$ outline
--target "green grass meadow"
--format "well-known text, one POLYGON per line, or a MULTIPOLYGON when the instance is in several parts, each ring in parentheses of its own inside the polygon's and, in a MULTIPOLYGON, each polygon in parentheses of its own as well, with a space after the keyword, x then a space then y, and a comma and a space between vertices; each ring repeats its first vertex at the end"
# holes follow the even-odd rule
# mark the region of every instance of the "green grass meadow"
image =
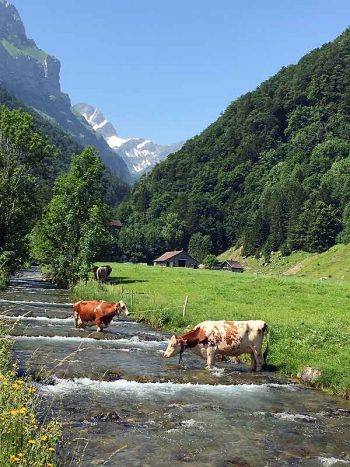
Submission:
POLYGON ((124 299, 134 319, 145 321, 155 327, 179 333, 207 319, 247 320, 252 319, 264 319, 270 326, 270 349, 268 364, 276 367, 283 374, 295 376, 307 365, 322 370, 322 375, 315 385, 346 398, 350 396, 350 291, 349 284, 345 282, 294 277, 275 277, 249 273, 240 274, 222 271, 199 270, 175 268, 166 268, 127 264, 112 263, 111 285, 101 285, 93 281, 78 284, 72 291, 74 299, 103 299, 109 301, 124 299), (182 308, 186 296, 188 296, 188 303, 185 317, 183 317, 182 308))
POLYGON ((261 273, 267 275, 283 275, 314 278, 316 279, 345 281, 350 283, 350 244, 338 244, 323 253, 310 253, 302 251, 298 251, 294 252, 288 256, 284 256, 279 252, 272 253, 268 261, 263 258, 249 257, 245 257, 241 255, 242 248, 231 248, 217 258, 222 261, 229 259, 235 259, 240 260, 247 272, 261 273))

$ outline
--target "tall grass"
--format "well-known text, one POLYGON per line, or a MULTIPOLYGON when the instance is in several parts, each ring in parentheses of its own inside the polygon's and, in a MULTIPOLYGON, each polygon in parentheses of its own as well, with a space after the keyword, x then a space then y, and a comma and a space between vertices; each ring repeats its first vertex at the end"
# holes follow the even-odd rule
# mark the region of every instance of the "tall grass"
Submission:
POLYGON ((72 291, 74 299, 103 299, 109 301, 124 299, 133 318, 147 322, 156 327, 179 333, 207 319, 226 319, 230 320, 263 319, 271 326, 271 350, 268 363, 275 366, 284 374, 295 376, 306 366, 320 368, 322 376, 315 385, 346 397, 350 396, 350 292, 347 284, 301 278, 264 276, 255 274, 238 274, 220 271, 178 269, 119 264, 111 264, 113 268, 111 279, 114 285, 101 285, 93 281, 78 284, 72 291), (188 306, 184 318, 182 312, 185 296, 189 296, 188 306))
POLYGON ((57 450, 61 432, 59 424, 55 421, 51 421, 43 423, 38 419, 38 401, 36 395, 36 390, 29 379, 17 377, 17 364, 12 361, 12 341, 6 337, 8 331, 0 324, 0 467, 10 466, 45 467, 53 467, 59 464, 59 457, 57 450))

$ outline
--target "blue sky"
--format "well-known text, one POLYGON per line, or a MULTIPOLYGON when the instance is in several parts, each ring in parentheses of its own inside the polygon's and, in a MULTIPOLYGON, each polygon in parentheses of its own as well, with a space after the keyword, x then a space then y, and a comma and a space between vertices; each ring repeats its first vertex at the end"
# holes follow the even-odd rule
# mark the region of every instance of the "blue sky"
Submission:
POLYGON ((278 71, 282 66, 297 62, 305 53, 333 39, 350 25, 350 0, 344 0, 168 0, 12 0, 22 16, 29 37, 35 39, 39 47, 59 58, 62 64, 61 75, 62 90, 70 95, 72 103, 87 102, 100 108, 108 119, 114 123, 120 135, 146 137, 160 143, 172 143, 189 138, 200 132, 216 119, 232 100, 249 91, 278 71))

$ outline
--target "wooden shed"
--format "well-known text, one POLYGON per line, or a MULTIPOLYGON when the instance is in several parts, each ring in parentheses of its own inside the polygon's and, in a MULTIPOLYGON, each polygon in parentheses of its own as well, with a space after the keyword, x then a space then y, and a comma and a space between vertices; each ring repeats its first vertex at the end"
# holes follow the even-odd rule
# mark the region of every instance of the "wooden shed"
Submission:
POLYGON ((227 270, 233 272, 243 272, 244 270, 243 266, 238 261, 234 260, 226 260, 220 264, 220 268, 224 270, 227 270))
POLYGON ((183 249, 179 251, 172 251, 166 252, 162 255, 154 260, 154 266, 173 267, 180 267, 193 268, 198 266, 199 262, 187 254, 183 249))

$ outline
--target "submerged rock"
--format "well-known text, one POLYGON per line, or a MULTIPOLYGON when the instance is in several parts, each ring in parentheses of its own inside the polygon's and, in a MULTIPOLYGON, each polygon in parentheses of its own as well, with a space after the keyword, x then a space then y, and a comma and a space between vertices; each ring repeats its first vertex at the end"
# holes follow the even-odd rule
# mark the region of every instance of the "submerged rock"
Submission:
POLYGON ((115 412, 103 412, 93 417, 92 416, 90 420, 93 422, 100 421, 114 421, 119 420, 122 418, 115 412))

